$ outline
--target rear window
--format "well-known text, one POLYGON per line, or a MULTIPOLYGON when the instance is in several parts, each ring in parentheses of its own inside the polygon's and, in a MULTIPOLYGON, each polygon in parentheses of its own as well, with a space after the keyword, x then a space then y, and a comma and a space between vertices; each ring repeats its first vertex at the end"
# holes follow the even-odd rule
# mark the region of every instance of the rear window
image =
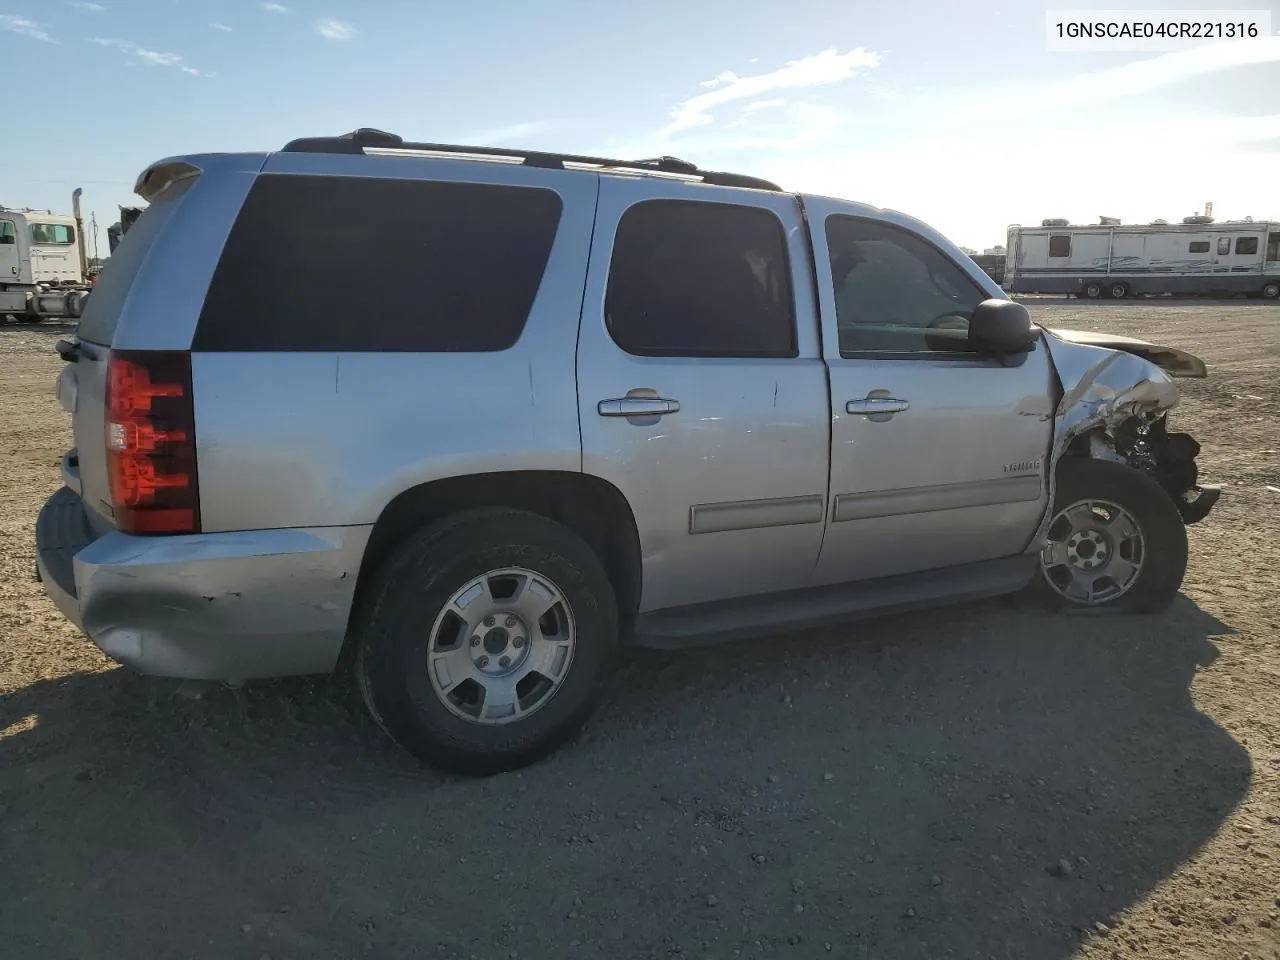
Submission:
POLYGON ((478 352, 504 350, 517 342, 537 295, 560 221, 562 203, 558 194, 548 189, 498 185, 280 174, 260 176, 248 195, 215 272, 191 348, 201 351, 478 352))
POLYGON ((106 346, 110 345, 118 319, 132 284, 151 246, 178 207, 181 199, 195 181, 194 177, 181 180, 162 191, 121 239, 114 252, 108 257, 87 301, 77 329, 79 338, 106 346))

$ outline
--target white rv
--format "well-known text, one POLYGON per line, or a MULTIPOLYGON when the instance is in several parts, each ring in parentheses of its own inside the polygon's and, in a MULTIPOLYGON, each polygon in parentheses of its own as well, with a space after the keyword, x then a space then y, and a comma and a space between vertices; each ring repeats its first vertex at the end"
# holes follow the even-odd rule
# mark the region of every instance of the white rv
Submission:
POLYGON ((1046 220, 1038 227, 1011 226, 1008 231, 1004 287, 1014 293, 1059 293, 1091 298, 1168 294, 1249 295, 1275 299, 1280 296, 1280 222, 1230 221, 1218 223, 1208 216, 1192 216, 1175 225, 1161 221, 1146 225, 1123 225, 1109 217, 1094 225, 1071 225, 1065 220, 1046 220))
POLYGON ((46 211, 0 208, 0 321, 7 313, 22 321, 34 322, 46 318, 73 318, 78 316, 89 289, 85 268, 85 253, 78 189, 73 196, 74 216, 61 215, 46 211))

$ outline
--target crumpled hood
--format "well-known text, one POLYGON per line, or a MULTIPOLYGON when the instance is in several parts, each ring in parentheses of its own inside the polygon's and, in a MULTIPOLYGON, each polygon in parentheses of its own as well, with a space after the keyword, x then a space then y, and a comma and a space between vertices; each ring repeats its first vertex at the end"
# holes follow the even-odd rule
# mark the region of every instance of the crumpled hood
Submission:
POLYGON ((1192 378, 1203 378, 1207 376, 1207 367, 1203 360, 1179 349, 1119 335, 1060 329, 1045 327, 1046 331, 1056 337, 1071 343, 1120 351, 1138 356, 1157 365, 1173 377, 1192 378))

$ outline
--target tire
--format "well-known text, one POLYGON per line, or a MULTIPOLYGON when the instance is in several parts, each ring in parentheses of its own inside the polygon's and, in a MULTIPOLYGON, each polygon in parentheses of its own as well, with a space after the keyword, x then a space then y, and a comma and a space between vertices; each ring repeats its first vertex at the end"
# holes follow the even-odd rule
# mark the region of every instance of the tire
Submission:
POLYGON ((1262 287, 1261 296, 1266 299, 1276 299, 1280 298, 1280 282, 1269 282, 1262 287))
POLYGON ((610 580, 593 550, 571 530, 540 515, 509 509, 480 509, 456 513, 411 535, 379 568, 355 616, 355 675, 364 703, 379 726, 406 750, 432 765, 455 773, 486 775, 517 769, 544 757, 575 735, 593 711, 619 649, 618 610, 610 580), (494 609, 494 620, 471 623, 446 606, 468 584, 481 578, 490 589, 474 597, 480 610, 494 609), (532 583, 531 611, 552 594, 560 598, 543 619, 527 615, 512 598, 509 617, 498 609, 508 581, 514 589, 532 583), (528 713, 523 717, 493 716, 503 684, 528 713), (532 669, 515 683, 522 669, 543 659, 553 664, 545 676, 532 669), (555 622, 556 636, 572 638, 569 644, 548 642, 543 624, 555 622), (499 672, 499 658, 516 663, 501 676, 486 674, 479 667, 499 672), (429 669, 428 653, 443 658, 429 669), (519 694, 521 684, 541 695, 519 694), (448 634, 453 642, 446 648, 441 639, 448 634))
POLYGON ((1129 289, 1126 283, 1120 282, 1114 282, 1109 288, 1109 294, 1112 299, 1125 299, 1129 294, 1129 289))
POLYGON ((1086 284, 1083 290, 1083 297, 1090 299, 1097 299, 1101 297, 1103 290, 1102 285, 1095 281, 1086 284))
MULTIPOLYGON (((1158 613, 1168 608, 1179 591, 1187 567, 1188 546, 1185 526, 1171 497, 1153 478, 1122 464, 1086 458, 1071 458, 1060 461, 1049 545, 1041 555, 1039 568, 1028 591, 1031 600, 1051 610, 1100 609, 1134 613, 1158 613), (1078 543, 1073 560, 1063 533, 1074 528, 1062 512, 1086 501, 1099 501, 1120 509, 1140 532, 1140 551, 1135 549, 1135 541, 1116 538, 1112 533, 1129 525, 1122 517, 1110 526, 1094 515, 1089 532, 1079 538, 1094 543, 1101 539, 1109 553, 1078 543), (1102 577, 1092 583, 1098 594, 1092 601, 1069 597, 1052 584, 1078 569, 1077 563, 1100 562, 1094 570, 1080 573, 1086 580, 1091 572, 1102 577), (1108 597, 1107 574, 1116 556, 1138 569, 1122 592, 1108 597), (1101 553, 1108 557, 1104 563, 1099 558, 1101 553)), ((1119 585, 1120 579, 1112 577, 1109 583, 1119 585)))

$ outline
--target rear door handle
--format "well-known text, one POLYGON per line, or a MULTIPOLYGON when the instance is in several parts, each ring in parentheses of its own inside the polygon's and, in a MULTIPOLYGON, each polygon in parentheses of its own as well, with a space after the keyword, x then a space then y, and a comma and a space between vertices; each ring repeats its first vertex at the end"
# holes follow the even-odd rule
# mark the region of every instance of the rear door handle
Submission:
POLYGON ((677 400, 653 397, 625 397, 599 401, 597 408, 600 416, 609 417, 642 417, 661 416, 679 412, 680 404, 677 400))
POLYGON ((846 413, 854 415, 863 415, 868 416, 899 413, 907 411, 909 407, 908 401, 887 397, 871 397, 863 399, 847 401, 846 406, 846 413))

